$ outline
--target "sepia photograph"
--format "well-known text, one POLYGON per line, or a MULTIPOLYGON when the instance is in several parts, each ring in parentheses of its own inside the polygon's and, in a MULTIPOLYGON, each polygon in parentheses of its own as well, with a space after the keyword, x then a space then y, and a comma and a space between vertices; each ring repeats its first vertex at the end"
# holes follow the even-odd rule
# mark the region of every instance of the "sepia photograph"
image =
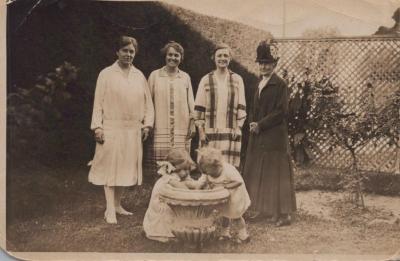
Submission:
POLYGON ((172 0, 150 1, 28 0, 8 0, 1 6, 4 19, 3 63, 4 153, 2 164, 2 249, 11 259, 30 260, 215 260, 400 261, 400 0, 172 0))

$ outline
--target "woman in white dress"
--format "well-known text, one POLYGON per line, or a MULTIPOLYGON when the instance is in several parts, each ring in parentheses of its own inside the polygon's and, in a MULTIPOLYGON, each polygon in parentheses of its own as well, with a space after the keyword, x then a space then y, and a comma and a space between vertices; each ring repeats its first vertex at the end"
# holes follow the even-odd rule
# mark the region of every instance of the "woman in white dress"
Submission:
POLYGON ((156 175, 157 170, 156 161, 163 161, 171 148, 180 148, 190 152, 191 139, 195 133, 194 120, 194 98, 190 76, 179 68, 179 66, 183 60, 184 56, 184 49, 179 43, 171 41, 164 46, 161 51, 165 59, 165 66, 152 72, 149 77, 148 81, 150 90, 155 108, 155 113, 154 134, 152 142, 149 147, 145 162, 146 170, 151 176, 156 175))
POLYGON ((97 144, 88 179, 92 184, 104 186, 106 202, 106 210, 104 216, 107 223, 117 224, 116 214, 132 215, 121 206, 121 197, 125 186, 142 185, 142 141, 146 140, 154 122, 154 109, 146 79, 140 70, 133 66, 132 62, 138 50, 138 43, 133 37, 122 36, 119 40, 116 52, 118 59, 114 64, 102 70, 99 75, 97 80, 91 125, 97 144))

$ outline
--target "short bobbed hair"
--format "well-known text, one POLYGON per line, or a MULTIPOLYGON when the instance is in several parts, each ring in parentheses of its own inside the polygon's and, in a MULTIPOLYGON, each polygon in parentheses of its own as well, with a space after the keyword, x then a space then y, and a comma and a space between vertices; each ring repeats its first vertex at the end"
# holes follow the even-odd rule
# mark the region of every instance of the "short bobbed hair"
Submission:
POLYGON ((128 36, 120 36, 116 44, 116 51, 118 51, 122 48, 130 44, 132 44, 134 46, 136 54, 138 51, 138 44, 136 39, 132 37, 128 36))
POLYGON ((232 50, 230 46, 224 43, 220 43, 218 44, 217 44, 213 50, 211 57, 212 60, 214 60, 215 56, 215 54, 218 50, 223 49, 228 49, 229 53, 232 59, 233 54, 232 50))
POLYGON ((164 47, 160 50, 163 57, 166 57, 166 55, 168 51, 169 48, 173 48, 176 51, 181 55, 181 62, 183 61, 184 57, 184 49, 180 43, 173 41, 169 41, 168 43, 164 45, 164 47))

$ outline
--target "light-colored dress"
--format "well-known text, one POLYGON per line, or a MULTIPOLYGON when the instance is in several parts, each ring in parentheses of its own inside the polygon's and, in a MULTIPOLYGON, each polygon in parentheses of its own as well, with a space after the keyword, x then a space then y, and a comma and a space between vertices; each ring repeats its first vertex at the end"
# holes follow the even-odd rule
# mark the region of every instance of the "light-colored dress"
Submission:
POLYGON ((175 173, 169 174, 171 175, 166 174, 159 178, 155 184, 152 191, 150 202, 143 221, 143 228, 146 234, 146 237, 150 239, 165 242, 174 237, 171 231, 171 227, 173 220, 174 214, 169 206, 164 202, 160 201, 160 191, 170 180, 174 180, 179 181, 179 177, 175 173))
POLYGON ((236 132, 238 128, 242 128, 246 117, 246 104, 243 78, 230 70, 227 77, 220 82, 213 71, 203 77, 200 82, 195 101, 195 115, 196 125, 200 126, 204 126, 206 136, 208 140, 208 146, 221 150, 225 161, 237 167, 240 165, 241 141, 241 132, 234 140, 232 134, 236 132))
POLYGON ((116 61, 114 64, 102 70, 100 73, 97 81, 91 125, 91 129, 102 128, 104 131, 104 144, 96 144, 96 148, 88 178, 90 182, 96 185, 121 186, 130 186, 142 183, 142 148, 141 131, 143 127, 152 127, 154 120, 154 111, 152 102, 146 79, 142 73, 132 65, 127 78, 116 61))
POLYGON ((222 183, 234 181, 243 183, 237 187, 232 189, 228 189, 230 193, 230 197, 228 203, 223 206, 220 210, 221 211, 221 215, 225 217, 234 219, 242 217, 242 216, 250 206, 251 201, 244 182, 242 177, 235 167, 228 163, 224 162, 222 172, 220 176, 216 178, 210 177, 212 176, 207 175, 208 181, 217 185, 222 183))
POLYGON ((148 142, 152 144, 146 145, 146 157, 145 162, 146 170, 154 174, 157 172, 156 161, 163 161, 171 148, 181 148, 186 149, 189 153, 191 141, 188 137, 188 133, 190 124, 190 119, 194 119, 194 99, 190 76, 180 69, 174 78, 170 78, 166 71, 166 66, 152 72, 149 77, 149 88, 152 96, 155 109, 155 119, 153 139, 148 142))

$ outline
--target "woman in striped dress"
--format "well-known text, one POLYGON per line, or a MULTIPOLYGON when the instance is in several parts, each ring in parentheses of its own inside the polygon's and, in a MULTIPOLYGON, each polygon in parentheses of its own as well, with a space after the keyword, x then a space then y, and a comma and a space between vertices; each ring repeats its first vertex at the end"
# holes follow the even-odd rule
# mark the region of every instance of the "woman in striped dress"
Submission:
POLYGON ((215 49, 213 53, 212 58, 217 68, 203 77, 200 82, 196 96, 195 105, 195 116, 196 124, 199 128, 200 139, 200 146, 205 145, 221 150, 224 160, 238 168, 240 164, 241 138, 241 130, 246 118, 246 106, 243 80, 241 76, 231 71, 228 67, 232 57, 232 52, 230 47, 225 44, 220 44, 215 49))
POLYGON ((148 81, 150 90, 155 108, 155 114, 154 133, 153 138, 148 146, 145 161, 146 170, 151 177, 157 173, 156 161, 166 160, 165 158, 171 148, 182 148, 190 152, 191 139, 195 131, 190 126, 194 126, 194 98, 190 76, 185 72, 179 69, 179 66, 183 60, 184 56, 184 49, 178 42, 168 42, 161 51, 165 59, 166 65, 163 67, 152 72, 149 77, 148 81))

